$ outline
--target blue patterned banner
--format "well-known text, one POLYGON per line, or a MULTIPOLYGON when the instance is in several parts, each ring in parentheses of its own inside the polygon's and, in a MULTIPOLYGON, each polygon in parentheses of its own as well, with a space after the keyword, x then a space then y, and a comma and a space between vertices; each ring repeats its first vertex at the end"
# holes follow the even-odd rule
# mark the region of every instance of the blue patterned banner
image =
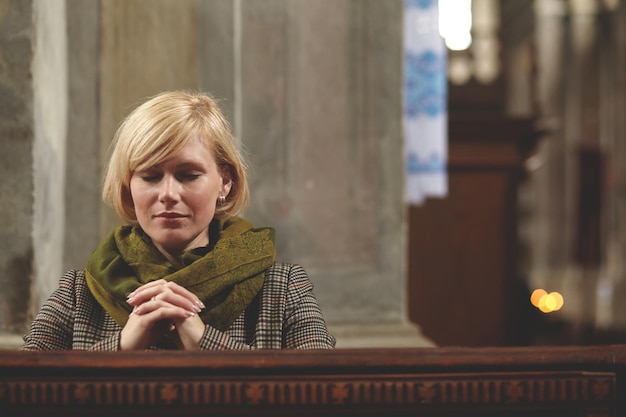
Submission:
POLYGON ((447 157, 447 54, 444 41, 440 35, 438 27, 438 0, 405 0, 404 21, 404 109, 406 184, 406 199, 409 204, 420 204, 428 197, 444 197, 447 193, 447 177, 446 173, 447 157))

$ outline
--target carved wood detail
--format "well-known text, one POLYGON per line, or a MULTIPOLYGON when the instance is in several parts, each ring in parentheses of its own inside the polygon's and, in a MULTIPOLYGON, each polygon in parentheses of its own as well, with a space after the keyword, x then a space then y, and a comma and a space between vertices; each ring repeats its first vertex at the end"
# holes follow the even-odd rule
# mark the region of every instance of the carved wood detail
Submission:
POLYGON ((189 381, 170 381, 162 380, 148 381, 139 379, 119 380, 60 379, 42 381, 24 380, 0 381, 0 405, 59 406, 67 405, 130 406, 218 405, 222 406, 245 405, 298 406, 314 405, 319 406, 354 405, 438 406, 452 404, 463 406, 507 406, 513 404, 526 404, 536 407, 566 403, 585 406, 614 399, 615 375, 611 373, 577 373, 565 372, 548 374, 529 373, 503 374, 412 375, 408 376, 390 375, 382 377, 363 376, 358 378, 309 378, 300 376, 285 380, 268 378, 253 379, 243 378, 224 380, 200 378, 189 381))
POLYGON ((620 416, 624 409, 624 366, 626 359, 624 346, 603 348, 498 348, 336 350, 324 352, 194 352, 187 354, 164 352, 109 353, 63 352, 48 353, 0 352, 0 416, 22 415, 153 415, 251 415, 346 416, 350 415, 523 416, 620 416))

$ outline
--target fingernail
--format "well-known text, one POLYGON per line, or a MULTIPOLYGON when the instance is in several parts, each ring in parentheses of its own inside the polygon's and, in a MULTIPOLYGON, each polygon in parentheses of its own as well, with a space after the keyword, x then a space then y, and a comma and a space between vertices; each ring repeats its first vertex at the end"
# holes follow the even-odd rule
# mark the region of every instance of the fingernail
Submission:
POLYGON ((196 300, 196 304, 202 309, 205 309, 206 307, 202 301, 198 300, 197 302, 196 300))
POLYGON ((191 317, 195 316, 195 313, 188 311, 186 311, 186 315, 187 317, 191 317))

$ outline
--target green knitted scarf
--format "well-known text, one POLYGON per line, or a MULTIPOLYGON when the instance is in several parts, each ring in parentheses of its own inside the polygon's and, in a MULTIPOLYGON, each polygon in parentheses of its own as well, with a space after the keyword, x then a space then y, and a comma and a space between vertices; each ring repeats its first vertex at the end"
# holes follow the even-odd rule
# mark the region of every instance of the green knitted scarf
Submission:
POLYGON ((119 325, 124 326, 132 309, 126 302, 127 296, 142 285, 155 280, 162 279, 175 282, 197 295, 207 307, 199 314, 203 321, 221 331, 225 331, 252 301, 262 287, 265 270, 273 264, 275 259, 274 232, 271 228, 253 229, 251 223, 238 217, 225 220, 214 220, 209 227, 209 246, 188 251, 183 258, 184 268, 177 269, 163 256, 139 226, 121 226, 112 231, 101 243, 88 260, 86 267, 87 284, 94 297, 119 325))

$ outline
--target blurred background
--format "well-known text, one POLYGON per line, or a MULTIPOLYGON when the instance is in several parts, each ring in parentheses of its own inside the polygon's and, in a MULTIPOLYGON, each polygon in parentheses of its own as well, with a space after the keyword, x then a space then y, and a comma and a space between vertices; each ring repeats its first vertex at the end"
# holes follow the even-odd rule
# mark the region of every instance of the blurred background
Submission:
POLYGON ((302 264, 310 274, 326 318, 341 347, 400 346, 599 344, 626 341, 626 263, 626 164, 626 3, 617 0, 183 0, 0 0, 0 346, 13 347, 65 270, 82 267, 93 248, 119 220, 100 201, 100 183, 113 134, 125 115, 144 99, 166 89, 206 90, 218 99, 250 164, 252 203, 245 215, 258 225, 276 227, 279 260, 302 264), (445 59, 445 177, 440 195, 417 202, 407 200, 405 160, 405 52, 407 7, 426 8, 435 4, 445 59))
MULTIPOLYGON (((469 37, 461 28, 445 40, 448 47, 449 163, 449 196, 443 199, 427 201, 422 207, 410 207, 409 271, 410 317, 440 344, 570 344, 613 343, 625 341, 624 228, 625 60, 624 1, 475 0, 456 2, 440 1, 439 6, 455 4, 451 14, 460 19, 460 12, 472 21, 469 37)), ((468 27, 461 22, 454 27, 468 27)))

